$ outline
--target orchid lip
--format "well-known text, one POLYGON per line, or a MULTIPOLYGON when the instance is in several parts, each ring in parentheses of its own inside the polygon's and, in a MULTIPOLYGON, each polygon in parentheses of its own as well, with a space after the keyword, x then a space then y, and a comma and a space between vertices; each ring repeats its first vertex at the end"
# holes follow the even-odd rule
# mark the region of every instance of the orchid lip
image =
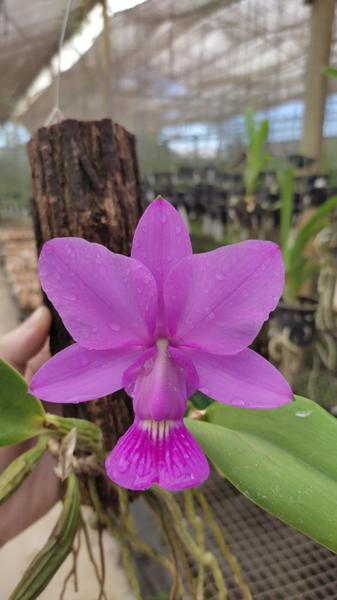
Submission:
POLYGON ((201 449, 184 424, 182 419, 157 421, 150 419, 143 420, 136 417, 134 423, 119 441, 106 460, 106 469, 109 477, 116 483, 130 489, 141 490, 147 489, 155 483, 159 484, 162 488, 172 491, 178 491, 187 487, 194 487, 201 484, 209 475, 209 468, 207 460, 201 449))

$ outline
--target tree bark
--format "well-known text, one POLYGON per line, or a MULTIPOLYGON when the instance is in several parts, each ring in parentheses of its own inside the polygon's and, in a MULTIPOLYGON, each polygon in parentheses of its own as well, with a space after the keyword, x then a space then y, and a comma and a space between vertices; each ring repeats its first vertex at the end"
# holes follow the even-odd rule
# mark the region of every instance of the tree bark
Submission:
MULTIPOLYGON (((85 122, 74 120, 66 120, 48 128, 44 127, 38 130, 27 145, 33 183, 33 217, 38 253, 45 241, 54 237, 75 236, 103 244, 114 252, 129 255, 134 230, 142 211, 139 177, 134 137, 118 124, 113 124, 108 118, 100 121, 85 122)), ((122 391, 98 400, 77 405, 64 405, 64 415, 89 419, 102 428, 107 449, 112 448, 132 422, 132 405, 126 394, 122 391)), ((46 298, 46 302, 53 312, 53 321, 51 333, 51 350, 53 355, 72 342, 59 317, 46 298)))

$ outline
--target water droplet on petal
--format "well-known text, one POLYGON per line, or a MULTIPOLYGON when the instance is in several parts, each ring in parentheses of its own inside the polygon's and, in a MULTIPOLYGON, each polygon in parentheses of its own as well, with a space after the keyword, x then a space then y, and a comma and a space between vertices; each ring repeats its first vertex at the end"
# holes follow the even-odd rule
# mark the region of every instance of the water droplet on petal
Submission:
POLYGON ((118 467, 120 471, 120 472, 124 473, 130 466, 130 464, 125 458, 121 457, 119 459, 118 467))

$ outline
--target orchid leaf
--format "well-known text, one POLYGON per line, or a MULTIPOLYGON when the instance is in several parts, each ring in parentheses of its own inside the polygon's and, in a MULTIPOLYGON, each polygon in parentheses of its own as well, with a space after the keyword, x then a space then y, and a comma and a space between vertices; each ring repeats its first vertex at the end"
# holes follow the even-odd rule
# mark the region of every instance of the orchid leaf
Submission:
POLYGON ((291 245, 287 239, 289 234, 292 209, 291 205, 293 201, 290 197, 292 194, 292 187, 290 181, 286 182, 287 176, 280 174, 279 179, 282 193, 281 214, 281 241, 282 251, 286 269, 286 288, 284 296, 287 301, 291 302, 295 300, 304 282, 313 275, 317 268, 317 263, 311 266, 306 264, 307 260, 303 254, 307 245, 328 223, 328 216, 332 211, 337 209, 337 195, 326 200, 302 226, 297 233, 291 245))
POLYGON ((246 128, 248 139, 249 144, 251 147, 254 145, 256 136, 256 131, 253 111, 251 107, 247 107, 245 113, 246 128))
POLYGON ((337 550, 337 420, 314 402, 302 397, 296 396, 295 401, 277 409, 269 410, 243 409, 214 403, 208 409, 204 421, 186 420, 187 426, 203 448, 208 457, 229 481, 251 500, 272 514, 336 553, 337 550))
POLYGON ((308 243, 326 224, 326 218, 329 214, 331 212, 337 208, 337 196, 332 196, 323 203, 300 229, 292 246, 290 252, 291 252, 292 260, 296 260, 299 255, 301 255, 305 247, 308 243))
POLYGON ((329 65, 324 68, 323 71, 326 76, 330 78, 337 79, 337 69, 334 67, 329 65))
POLYGON ((27 384, 20 374, 8 364, 4 361, 0 359, 0 425, 0 446, 6 446, 29 439, 43 432, 43 425, 45 414, 43 407, 40 401, 29 393, 27 384))
POLYGON ((190 399, 191 403, 196 409, 203 410, 209 407, 213 402, 208 396, 199 391, 198 391, 190 399))
POLYGON ((264 145, 268 136, 269 130, 269 124, 268 120, 264 119, 265 120, 262 120, 259 127, 257 131, 257 147, 260 151, 261 152, 263 151, 264 145))
POLYGON ((268 135, 269 128, 269 124, 267 120, 262 120, 259 125, 256 125, 254 117, 254 112, 249 106, 245 111, 246 131, 248 140, 247 157, 244 174, 245 185, 247 194, 253 194, 255 189, 258 178, 260 174, 268 162, 270 157, 265 151, 265 146, 268 135))
POLYGON ((281 247, 285 263, 287 266, 288 243, 290 230, 293 216, 294 200, 294 170, 291 165, 287 165, 283 170, 278 173, 278 177, 280 185, 281 197, 281 211, 280 216, 281 224, 280 222, 281 230, 281 247))

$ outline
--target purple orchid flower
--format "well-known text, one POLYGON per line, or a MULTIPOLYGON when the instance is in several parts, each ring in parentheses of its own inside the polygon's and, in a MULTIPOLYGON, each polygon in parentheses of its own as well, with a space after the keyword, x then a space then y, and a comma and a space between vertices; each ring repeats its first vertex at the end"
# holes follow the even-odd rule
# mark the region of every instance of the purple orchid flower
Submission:
POLYGON ((169 491, 200 485, 208 476, 209 468, 205 455, 185 426, 183 420, 188 398, 198 389, 221 402, 247 408, 274 408, 292 400, 292 392, 286 380, 270 363, 248 348, 271 311, 276 307, 284 285, 284 270, 279 246, 267 241, 246 241, 193 256, 189 235, 179 213, 165 200, 158 198, 149 205, 139 223, 134 236, 131 258, 112 253, 101 245, 76 238, 55 238, 44 245, 39 262, 40 279, 44 290, 61 316, 65 325, 76 342, 50 359, 33 377, 29 390, 41 399, 52 402, 77 403, 104 396, 124 387, 133 400, 135 420, 106 459, 106 469, 109 477, 119 485, 132 489, 148 489, 154 482, 169 491))

